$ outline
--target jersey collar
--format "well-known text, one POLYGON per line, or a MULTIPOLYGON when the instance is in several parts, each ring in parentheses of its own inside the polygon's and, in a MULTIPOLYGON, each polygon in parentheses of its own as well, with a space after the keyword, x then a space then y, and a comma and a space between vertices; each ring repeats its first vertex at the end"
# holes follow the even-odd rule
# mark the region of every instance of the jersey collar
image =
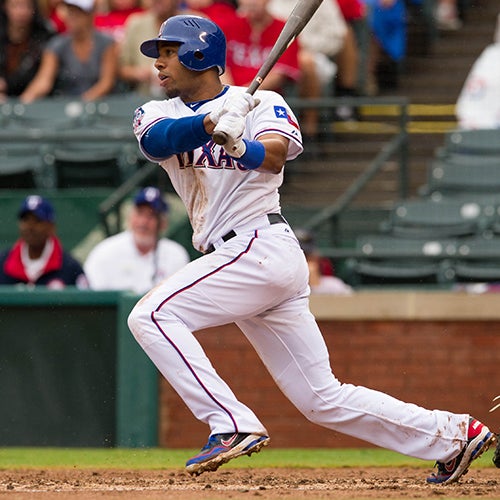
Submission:
POLYGON ((196 111, 204 104, 210 101, 218 98, 223 95, 228 91, 229 87, 228 85, 224 85, 222 91, 213 98, 200 101, 191 102, 189 103, 185 103, 191 110, 196 111))

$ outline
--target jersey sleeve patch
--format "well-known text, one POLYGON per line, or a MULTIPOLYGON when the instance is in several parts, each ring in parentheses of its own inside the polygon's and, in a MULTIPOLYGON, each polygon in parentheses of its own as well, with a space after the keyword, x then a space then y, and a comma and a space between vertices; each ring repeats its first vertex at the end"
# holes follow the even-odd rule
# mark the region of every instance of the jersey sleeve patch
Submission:
POLYGON ((135 110, 133 121, 133 129, 136 134, 142 124, 142 120, 144 116, 144 111, 142 107, 140 107, 135 110))
POLYGON ((288 123, 295 127, 295 128, 299 129, 298 123, 294 121, 292 117, 288 114, 287 109, 283 106, 278 106, 274 105, 274 110, 276 118, 286 119, 288 123))

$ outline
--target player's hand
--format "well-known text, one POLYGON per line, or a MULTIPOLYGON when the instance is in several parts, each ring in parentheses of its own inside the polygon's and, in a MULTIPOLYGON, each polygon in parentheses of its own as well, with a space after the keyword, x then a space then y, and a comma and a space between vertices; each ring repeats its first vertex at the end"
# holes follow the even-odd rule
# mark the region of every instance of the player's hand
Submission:
POLYGON ((233 113, 238 114, 244 117, 260 103, 260 100, 245 92, 242 92, 228 97, 222 106, 222 107, 212 111, 209 116, 210 119, 216 126, 222 116, 227 113, 233 113))
POLYGON ((245 129, 246 119, 245 117, 233 112, 227 112, 221 116, 213 132, 221 132, 225 134, 227 138, 227 142, 223 147, 226 152, 231 156, 237 158, 241 157, 246 152, 246 146, 242 139, 243 133, 245 129))

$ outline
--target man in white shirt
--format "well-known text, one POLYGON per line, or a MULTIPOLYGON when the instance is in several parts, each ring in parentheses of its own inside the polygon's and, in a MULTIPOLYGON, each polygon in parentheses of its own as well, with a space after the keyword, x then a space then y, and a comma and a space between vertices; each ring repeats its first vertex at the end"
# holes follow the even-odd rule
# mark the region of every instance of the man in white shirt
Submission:
POLYGON ((154 187, 146 187, 137 194, 128 217, 128 226, 127 230, 105 239, 93 248, 86 260, 84 266, 91 289, 98 290, 128 290, 141 294, 145 293, 161 281, 174 273, 189 262, 189 256, 185 248, 176 242, 159 236, 167 229, 168 223, 167 219, 168 205, 163 199, 159 190, 154 187))

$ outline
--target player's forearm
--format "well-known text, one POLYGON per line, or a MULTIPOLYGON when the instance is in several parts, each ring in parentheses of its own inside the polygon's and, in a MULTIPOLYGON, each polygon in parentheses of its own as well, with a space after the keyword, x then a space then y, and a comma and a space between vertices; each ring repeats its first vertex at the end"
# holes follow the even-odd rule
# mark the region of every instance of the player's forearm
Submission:
POLYGON ((261 137, 259 140, 264 146, 265 152, 264 160, 258 169, 259 172, 263 172, 277 174, 281 172, 286 161, 286 157, 288 148, 288 141, 285 137, 275 134, 261 137))
POLYGON ((177 119, 165 119, 158 122, 145 132, 141 139, 141 145, 145 152, 153 158, 158 159, 165 159, 175 154, 193 150, 205 144, 211 139, 211 135, 207 130, 204 124, 207 116, 199 115, 192 117, 185 117, 177 119))

